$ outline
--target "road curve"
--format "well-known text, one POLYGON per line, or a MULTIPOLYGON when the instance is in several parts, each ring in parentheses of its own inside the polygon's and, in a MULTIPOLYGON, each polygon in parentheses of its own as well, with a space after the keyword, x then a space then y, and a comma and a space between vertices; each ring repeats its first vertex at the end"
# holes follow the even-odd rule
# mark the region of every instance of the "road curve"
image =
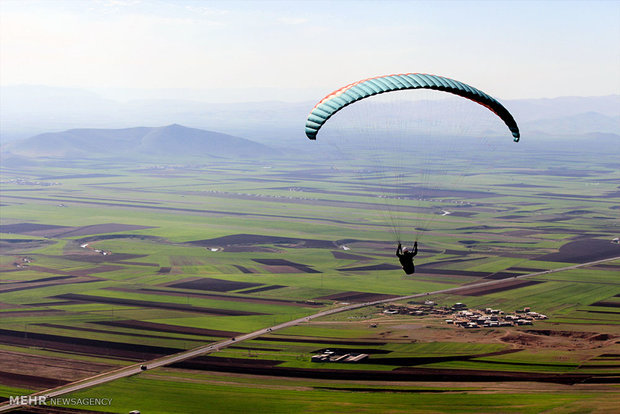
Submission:
MULTIPOLYGON (((537 276, 594 265, 610 261, 620 260, 620 256, 586 263, 577 264, 560 268, 516 276, 512 278, 482 282, 430 292, 420 293, 398 297, 348 305, 319 312, 315 314, 293 320, 228 339, 167 356, 100 374, 55 388, 33 393, 28 397, 40 397, 53 398, 65 394, 78 391, 118 379, 138 374, 143 371, 143 366, 150 369, 175 363, 220 350, 236 343, 256 338, 268 333, 314 319, 350 310, 392 302, 412 299, 429 295, 455 293, 463 290, 505 283, 511 280, 537 276)), ((8 401, 0 405, 0 412, 7 412, 22 406, 18 404, 12 404, 8 401)))

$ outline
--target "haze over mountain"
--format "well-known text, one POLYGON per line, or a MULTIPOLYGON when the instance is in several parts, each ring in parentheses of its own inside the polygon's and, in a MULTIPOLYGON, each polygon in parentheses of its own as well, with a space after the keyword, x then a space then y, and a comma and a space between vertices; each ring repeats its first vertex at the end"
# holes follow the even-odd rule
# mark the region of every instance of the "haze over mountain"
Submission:
MULTIPOLYGON (((3 86, 0 96, 0 134, 3 143, 46 132, 55 132, 77 128, 125 128, 137 125, 165 125, 177 123, 194 127, 238 136, 275 146, 285 146, 292 142, 305 139, 304 132, 305 119, 316 102, 287 102, 275 101, 236 103, 212 103, 207 93, 201 101, 161 99, 138 100, 123 102, 105 98, 87 90, 38 86, 3 86)), ((574 137, 598 133, 618 135, 620 130, 620 94, 595 97, 565 97, 546 99, 499 100, 511 111, 518 123, 524 139, 528 137, 574 137)), ((467 132, 478 133, 475 120, 471 120, 470 116, 451 112, 452 103, 455 98, 447 93, 445 99, 419 101, 405 101, 400 112, 422 121, 439 113, 445 113, 457 121, 469 122, 472 126, 467 132)), ((485 124, 483 132, 496 134, 504 134, 504 126, 500 122, 490 127, 485 124)), ((388 113, 390 109, 377 102, 376 107, 380 117, 388 113)))
POLYGON ((274 154, 274 150, 268 146, 242 138, 216 132, 190 128, 175 124, 162 127, 140 127, 120 129, 75 129, 59 132, 44 133, 28 138, 12 141, 2 147, 3 158, 14 156, 30 158, 36 157, 73 158, 114 157, 120 159, 139 159, 147 157, 172 160, 189 157, 218 158, 258 158, 274 154))

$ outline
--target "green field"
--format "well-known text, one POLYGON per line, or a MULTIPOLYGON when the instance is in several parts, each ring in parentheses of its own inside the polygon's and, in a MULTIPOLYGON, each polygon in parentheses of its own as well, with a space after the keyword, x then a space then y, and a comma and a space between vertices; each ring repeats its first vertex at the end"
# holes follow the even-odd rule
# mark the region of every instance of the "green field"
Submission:
MULTIPOLYGON (((613 411, 617 403, 617 398, 586 392, 581 393, 568 390, 555 390, 551 392, 533 392, 483 393, 478 386, 466 387, 460 386, 437 388, 424 385, 399 386, 395 387, 365 386, 328 382, 307 382, 289 381, 285 384, 269 379, 262 379, 260 385, 234 378, 211 378, 176 376, 176 381, 149 375, 144 378, 130 378, 92 389, 75 398, 100 398, 104 395, 113 397, 113 404, 121 413, 137 408, 152 413, 223 412, 243 413, 248 411, 281 413, 300 412, 346 412, 355 411, 368 413, 385 412, 401 413, 422 412, 498 412, 537 413, 542 411, 562 413, 579 412, 589 412, 595 406, 600 412, 613 411)), ((89 409, 107 408, 94 406, 89 409)))
MULTIPOLYGON (((59 164, 49 160, 18 168, 2 166, 0 286, 0 396, 5 398, 56 386, 132 363, 141 362, 296 319, 347 303, 436 291, 480 281, 507 278, 620 256, 620 246, 610 243, 620 232, 617 154, 601 154, 594 158, 559 151, 552 162, 517 150, 508 166, 502 157, 489 157, 486 163, 454 162, 447 173, 468 169, 451 180, 439 160, 433 160, 424 182, 442 183, 435 194, 418 197, 407 191, 424 184, 412 167, 396 187, 384 176, 367 177, 375 164, 362 159, 258 160, 156 164, 152 162, 107 164, 95 159, 59 164), (404 276, 395 257, 394 222, 404 242, 420 239, 416 275, 404 276), (392 195, 380 198, 377 187, 392 195)), ((463 301, 471 309, 500 308, 508 313, 527 306, 549 317, 532 325, 468 330, 444 323, 445 316, 386 315, 380 307, 367 307, 303 323, 219 351, 193 366, 163 367, 67 396, 112 398, 112 406, 73 407, 119 413, 135 409, 147 412, 256 412, 605 412, 618 404, 620 313, 620 259, 603 263, 528 277, 528 284, 509 289, 427 296, 443 308, 463 301), (328 348, 368 351, 370 358, 363 364, 312 363, 311 355, 328 348), (323 370, 343 372, 355 380, 332 378, 323 370), (581 382, 561 382, 561 375, 583 375, 581 382), (469 372, 490 374, 489 380, 468 379, 469 372), (450 372, 461 373, 465 379, 438 376, 450 372), (415 379, 427 371, 437 376, 415 379), (510 377, 515 373, 539 377, 510 377)))

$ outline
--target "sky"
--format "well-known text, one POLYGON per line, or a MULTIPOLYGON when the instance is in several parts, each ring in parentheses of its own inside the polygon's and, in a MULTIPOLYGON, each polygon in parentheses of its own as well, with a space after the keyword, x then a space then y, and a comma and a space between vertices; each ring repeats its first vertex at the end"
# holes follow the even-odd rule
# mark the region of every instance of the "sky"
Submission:
POLYGON ((620 94, 620 0, 598 1, 238 1, 85 0, 57 1, 0 0, 0 86, 35 85, 85 89, 119 99, 156 98, 180 98, 219 102, 270 100, 304 101, 323 96, 345 84, 376 75, 412 72, 433 73, 463 81, 501 99, 543 98, 620 94))

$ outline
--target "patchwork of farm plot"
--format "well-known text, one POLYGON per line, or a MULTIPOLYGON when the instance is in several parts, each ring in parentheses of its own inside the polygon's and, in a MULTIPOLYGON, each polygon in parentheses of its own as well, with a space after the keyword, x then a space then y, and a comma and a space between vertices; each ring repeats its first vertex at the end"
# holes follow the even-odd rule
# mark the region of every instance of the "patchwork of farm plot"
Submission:
MULTIPOLYGON (((194 383, 196 391, 218 399, 228 392, 214 378, 224 371, 236 390, 251 374, 270 379, 271 391, 294 392, 279 384, 279 377, 297 377, 297 386, 308 391, 299 404, 307 408, 329 389, 334 401, 349 401, 348 393, 367 389, 380 403, 384 381, 401 385, 388 387, 398 396, 393 404, 407 404, 411 395, 459 390, 448 382, 469 383, 466 394, 478 392, 469 382, 541 381, 553 384, 596 383, 596 392, 608 392, 603 383, 618 380, 618 305, 620 261, 511 281, 517 276, 620 255, 620 246, 611 242, 619 230, 617 172, 610 169, 567 180, 542 167, 535 175, 508 168, 490 178, 482 169, 473 174, 468 189, 448 189, 412 206, 404 199, 398 202, 403 213, 431 216, 433 226, 424 232, 414 277, 404 277, 395 260, 391 228, 371 183, 361 186, 358 177, 330 169, 278 162, 265 169, 262 163, 237 164, 221 161, 219 165, 151 170, 120 165, 114 174, 93 174, 88 166, 3 169, 3 175, 27 179, 2 183, 0 315, 1 396, 45 389, 135 362, 144 361, 308 315, 343 303, 364 302, 463 285, 480 280, 507 280, 503 285, 429 298, 441 303, 466 302, 469 306, 515 309, 531 305, 550 317, 534 327, 498 328, 475 332, 445 326, 439 318, 385 315, 371 307, 281 330, 225 350, 120 382, 161 391, 158 398, 172 398, 178 384, 194 383), (363 364, 312 364, 312 354, 327 349, 369 353, 363 364), (578 190, 591 180, 600 183, 586 196, 578 190), (410 384, 420 380, 437 382, 436 390, 410 384), (553 186, 539 184, 548 173, 554 177, 553 186), (54 177, 55 186, 38 185, 46 177, 54 177), (344 386, 361 378, 370 382, 344 386)), ((116 411, 128 408, 122 389, 113 383, 94 390, 113 393, 119 402, 116 411)), ((269 396, 254 378, 244 385, 252 395, 269 396)), ((595 397, 578 395, 565 392, 554 401, 559 404, 595 397)), ((551 401, 531 397, 532 404, 540 408, 551 401)))

